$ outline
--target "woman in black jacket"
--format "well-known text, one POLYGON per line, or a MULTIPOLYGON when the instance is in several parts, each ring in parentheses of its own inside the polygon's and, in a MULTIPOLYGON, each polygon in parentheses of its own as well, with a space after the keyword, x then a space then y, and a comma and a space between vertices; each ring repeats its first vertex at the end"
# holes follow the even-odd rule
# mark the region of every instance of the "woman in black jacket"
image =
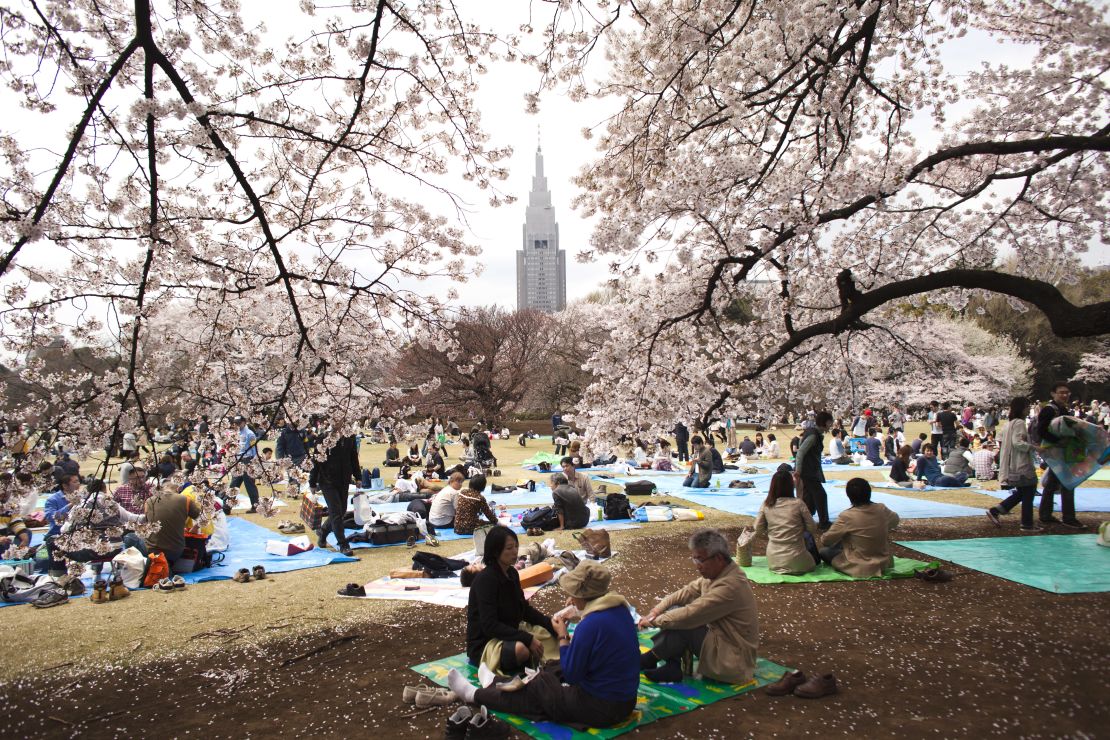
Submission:
POLYGON ((551 619, 537 610, 526 601, 515 566, 519 547, 518 537, 508 527, 494 526, 486 536, 483 556, 484 567, 474 578, 470 591, 467 612, 467 652, 470 664, 485 663, 490 669, 505 675, 517 673, 526 666, 542 663, 546 651, 549 656, 558 655, 551 619))

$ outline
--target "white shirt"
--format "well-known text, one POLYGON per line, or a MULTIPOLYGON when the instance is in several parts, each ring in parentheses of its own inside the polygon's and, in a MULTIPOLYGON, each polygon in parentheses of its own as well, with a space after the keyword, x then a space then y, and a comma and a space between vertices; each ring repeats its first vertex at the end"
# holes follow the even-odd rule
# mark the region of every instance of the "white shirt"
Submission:
POLYGON ((766 443, 763 448, 763 456, 769 458, 778 458, 780 455, 780 449, 777 440, 773 440, 766 443))
POLYGON ((455 503, 460 491, 448 485, 435 495, 430 506, 428 520, 434 526, 439 527, 446 526, 455 518, 455 503))

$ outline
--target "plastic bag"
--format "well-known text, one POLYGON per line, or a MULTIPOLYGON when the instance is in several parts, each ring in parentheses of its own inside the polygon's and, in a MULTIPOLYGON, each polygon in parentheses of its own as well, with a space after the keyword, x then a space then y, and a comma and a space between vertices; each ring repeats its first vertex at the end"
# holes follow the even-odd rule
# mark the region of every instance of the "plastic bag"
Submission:
POLYGON ((128 547, 113 558, 113 569, 122 577, 124 585, 130 589, 136 589, 142 587, 147 567, 147 559, 136 547, 128 547))

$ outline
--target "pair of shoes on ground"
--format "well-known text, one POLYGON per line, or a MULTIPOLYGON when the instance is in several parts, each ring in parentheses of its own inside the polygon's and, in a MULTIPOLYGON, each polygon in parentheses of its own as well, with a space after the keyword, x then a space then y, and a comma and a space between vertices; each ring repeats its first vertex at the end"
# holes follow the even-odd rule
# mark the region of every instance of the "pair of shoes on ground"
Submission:
POLYGON ((1039 521, 1041 525, 1052 524, 1057 524, 1071 529, 1080 530, 1086 529, 1086 527, 1083 523, 1076 519, 1070 519, 1060 520, 1053 516, 1050 516, 1046 518, 1042 517, 1039 521))
POLYGON ((305 528, 303 524, 296 522, 283 520, 283 521, 279 523, 277 528, 279 532, 286 534, 299 534, 305 532, 305 528))
POLYGON ((182 591, 186 588, 186 583, 181 575, 176 575, 171 578, 165 578, 154 585, 153 590, 164 592, 182 591))
POLYGON ((417 686, 404 686, 402 698, 405 703, 414 704, 419 708, 425 708, 435 706, 445 706, 459 701, 457 695, 449 689, 421 684, 417 686))
POLYGON ((780 680, 768 686, 764 692, 769 696, 781 696, 792 695, 802 698, 814 699, 838 693, 838 687, 834 674, 828 674, 811 676, 807 679, 801 670, 784 673, 780 680))
POLYGON ((526 530, 526 536, 540 537, 544 536, 545 532, 542 528, 537 527, 533 527, 526 530))
MULTIPOLYGON (((354 583, 349 583, 344 588, 337 591, 338 595, 352 597, 365 597, 366 593, 365 588, 361 585, 354 583)), ((412 687, 406 687, 406 691, 412 687)))
MULTIPOLYGON (((104 603, 111 601, 119 600, 129 596, 130 592, 124 584, 121 577, 117 575, 111 579, 110 587, 108 582, 102 579, 98 579, 94 582, 93 591, 90 595, 90 600, 94 603, 104 603)), ((182 588, 185 584, 182 580, 182 588)))
POLYGON ((512 731, 511 727, 501 720, 489 714, 486 706, 476 710, 468 706, 462 706, 448 718, 446 728, 446 739, 451 740, 498 740, 508 738, 512 731))
MULTIPOLYGON (((245 568, 240 568, 233 578, 236 582, 245 583, 249 582, 252 578, 252 572, 245 568)), ((267 577, 264 567, 261 565, 256 565, 253 569, 253 578, 256 580, 262 580, 267 577)))

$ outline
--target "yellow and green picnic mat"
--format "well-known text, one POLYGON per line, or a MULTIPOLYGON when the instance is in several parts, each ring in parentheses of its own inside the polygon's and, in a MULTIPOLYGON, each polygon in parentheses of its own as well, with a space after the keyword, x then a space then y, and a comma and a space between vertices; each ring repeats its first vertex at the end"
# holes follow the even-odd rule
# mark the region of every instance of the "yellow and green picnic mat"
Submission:
POLYGON ((895 557, 893 569, 883 575, 869 578, 855 577, 844 574, 825 563, 820 563, 812 572, 801 575, 789 575, 774 573, 768 569, 766 556, 757 556, 752 558, 752 566, 741 568, 751 582, 762 584, 802 583, 871 580, 887 580, 912 577, 916 571, 929 567, 932 563, 911 559, 895 557))
MULTIPOLYGON (((784 672, 793 670, 761 658, 757 662, 754 680, 744 685, 733 685, 710 680, 687 677, 679 684, 656 684, 641 677, 636 709, 625 723, 611 728, 579 730, 560 724, 546 721, 536 722, 515 715, 495 713, 514 728, 540 740, 595 740, 615 737, 657 720, 691 711, 700 707, 768 685, 778 680, 784 672)), ((453 667, 477 686, 476 669, 468 663, 465 653, 411 667, 438 685, 447 686, 447 675, 453 667)), ((651 637, 659 630, 646 630, 638 634, 641 646, 645 650, 651 647, 651 637)))

